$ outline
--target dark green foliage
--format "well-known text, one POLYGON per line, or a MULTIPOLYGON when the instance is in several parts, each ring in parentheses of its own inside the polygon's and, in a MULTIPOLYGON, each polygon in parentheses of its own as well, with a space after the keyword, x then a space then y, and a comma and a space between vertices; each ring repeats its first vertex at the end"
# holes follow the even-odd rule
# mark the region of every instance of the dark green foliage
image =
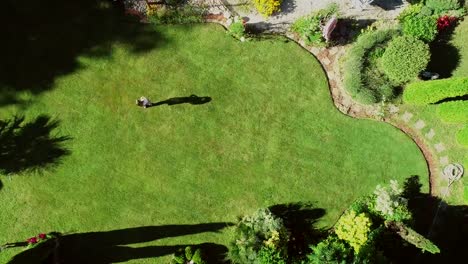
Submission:
POLYGON ((451 98, 468 95, 468 78, 450 78, 446 79, 420 82, 415 82, 410 84, 406 87, 404 92, 403 97, 404 102, 416 105, 421 105, 430 104, 438 102, 447 98, 451 98))
POLYGON ((298 33, 303 40, 309 45, 311 44, 318 45, 323 45, 325 41, 324 37, 322 35, 322 30, 321 26, 329 19, 333 16, 337 14, 338 10, 338 6, 335 4, 331 4, 326 8, 310 14, 310 15, 299 18, 294 23, 291 27, 291 31, 298 33))
POLYGON ((468 125, 467 125, 457 133, 457 141, 462 145, 468 147, 468 125))
POLYGON ((460 9, 460 5, 459 0, 426 0, 426 6, 432 9, 435 13, 439 14, 445 11, 460 9))
POLYGON ((468 101, 467 101, 459 100, 461 101, 457 101, 447 102, 442 104, 438 106, 437 111, 438 116, 444 121, 447 122, 459 123, 462 122, 468 122, 468 101))
POLYGON ((390 79, 396 83, 401 84, 417 78, 420 72, 425 69, 429 61, 430 54, 428 45, 412 36, 400 36, 390 41, 386 50, 382 57, 381 64, 382 62, 382 68, 384 72, 390 79))
POLYGON ((429 16, 421 14, 416 14, 418 15, 406 16, 402 22, 402 26, 404 34, 413 36, 426 42, 430 42, 434 40, 438 33, 437 28, 437 17, 429 16))
POLYGON ((279 252, 273 248, 267 247, 262 247, 262 248, 258 253, 258 263, 261 264, 286 264, 286 260, 284 258, 283 253, 279 252))
POLYGON ((183 6, 174 8, 169 8, 158 10, 154 13, 149 16, 148 18, 151 23, 158 24, 183 24, 200 23, 204 21, 203 17, 205 10, 199 7, 187 5, 183 6))
POLYGON ((396 30, 378 30, 380 31, 369 32, 362 34, 357 41, 349 51, 344 66, 344 86, 353 98, 361 103, 368 104, 379 102, 385 96, 390 99, 393 94, 393 87, 387 82, 387 78, 382 74, 376 66, 377 62, 383 54, 383 48, 379 46, 385 43, 398 33, 396 30))
POLYGON ((308 260, 307 263, 312 264, 320 264, 324 263, 331 264, 343 264, 350 263, 353 257, 353 250, 343 241, 334 236, 331 236, 314 246, 311 247, 312 252, 307 256, 308 260))

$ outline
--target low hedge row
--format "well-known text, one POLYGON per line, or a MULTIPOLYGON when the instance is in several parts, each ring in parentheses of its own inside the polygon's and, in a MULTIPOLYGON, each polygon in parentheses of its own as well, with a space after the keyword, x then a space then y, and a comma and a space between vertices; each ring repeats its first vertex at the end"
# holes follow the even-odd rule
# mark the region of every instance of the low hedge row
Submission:
POLYGON ((434 103, 438 102, 444 99, 449 98, 467 95, 468 93, 468 78, 450 78, 441 80, 427 81, 415 82, 408 85, 405 89, 403 95, 403 99, 405 103, 417 105, 422 105, 434 103))
POLYGON ((452 102, 447 102, 440 105, 437 109, 437 113, 442 120, 446 122, 460 123, 461 122, 468 122, 468 101, 454 101, 452 102))
POLYGON ((465 127, 460 130, 457 134, 457 141, 462 145, 468 147, 468 125, 465 126, 465 127))
POLYGON ((390 30, 382 30, 366 33, 360 36, 348 53, 344 66, 344 85, 346 89, 354 99, 362 103, 367 104, 375 103, 380 100, 374 92, 366 88, 363 82, 363 70, 366 60, 366 55, 376 46, 389 40, 398 33, 397 30, 388 29, 390 30))

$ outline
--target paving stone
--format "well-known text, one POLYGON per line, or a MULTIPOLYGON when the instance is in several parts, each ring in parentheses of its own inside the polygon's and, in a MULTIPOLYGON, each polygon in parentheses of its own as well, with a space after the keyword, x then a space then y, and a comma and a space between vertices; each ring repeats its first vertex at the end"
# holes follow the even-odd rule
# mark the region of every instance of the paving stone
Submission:
POLYGON ((415 123, 414 127, 419 130, 420 130, 426 126, 425 122, 423 120, 419 120, 415 123))
POLYGON ((445 150, 445 145, 444 147, 443 143, 440 142, 436 144, 435 143, 434 147, 438 153, 439 153, 445 150))
POLYGON ((315 47, 313 47, 309 50, 314 54, 316 55, 320 52, 319 48, 315 47))
POLYGON ((338 52, 338 48, 337 47, 333 47, 329 49, 329 55, 334 55, 338 52))
POLYGON ((335 74, 331 71, 328 71, 327 73, 329 80, 335 80, 336 78, 335 74))
POLYGON ((449 160, 448 156, 443 156, 445 157, 440 157, 440 158, 439 160, 441 165, 445 165, 444 166, 449 164, 449 160))
POLYGON ((435 131, 431 128, 428 133, 425 134, 426 138, 431 139, 435 136, 435 131))
POLYGON ((390 104, 388 108, 390 114, 395 114, 399 112, 399 108, 396 106, 392 104, 390 104))
POLYGON ((325 56, 322 60, 322 61, 324 65, 328 65, 332 62, 326 57, 325 56))
POLYGON ((401 117, 402 120, 407 123, 410 121, 413 116, 413 114, 409 112, 405 112, 401 117))

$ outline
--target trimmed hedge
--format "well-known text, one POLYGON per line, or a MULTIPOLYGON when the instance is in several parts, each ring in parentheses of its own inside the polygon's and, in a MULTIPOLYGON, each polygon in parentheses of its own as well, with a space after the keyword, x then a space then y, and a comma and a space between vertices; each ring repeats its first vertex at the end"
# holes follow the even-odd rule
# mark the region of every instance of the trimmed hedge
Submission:
POLYGON ((382 69, 389 78, 391 80, 398 84, 402 84, 417 78, 420 72, 426 68, 430 58, 430 53, 429 46, 422 41, 412 36, 407 35, 394 38, 389 43, 382 57, 381 61, 382 69))
POLYGON ((404 102, 411 104, 418 105, 422 105, 434 103, 438 102, 444 99, 454 97, 463 96, 468 94, 468 78, 452 78, 439 80, 415 82, 408 85, 405 89, 403 94, 403 98, 404 102))
POLYGON ((446 122, 460 123, 461 122, 468 122, 468 101, 454 101, 452 102, 447 102, 440 105, 437 109, 437 113, 442 120, 446 122))
POLYGON ((468 147, 468 125, 465 126, 465 127, 460 130, 457 134, 457 141, 462 145, 468 147))
POLYGON ((344 65, 344 85, 346 89, 352 97, 354 99, 361 103, 368 104, 375 103, 380 100, 373 91, 367 89, 363 83, 363 73, 364 65, 366 61, 366 57, 371 50, 376 46, 389 40, 398 33, 397 30, 382 30, 366 33, 360 36, 357 41, 349 51, 344 65))

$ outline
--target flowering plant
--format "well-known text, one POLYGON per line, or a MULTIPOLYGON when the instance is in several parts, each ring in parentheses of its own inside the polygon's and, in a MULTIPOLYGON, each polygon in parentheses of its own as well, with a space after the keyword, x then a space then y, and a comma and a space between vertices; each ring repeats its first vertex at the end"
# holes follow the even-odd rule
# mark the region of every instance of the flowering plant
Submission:
POLYGON ((25 248, 29 249, 34 247, 41 243, 42 243, 52 238, 55 238, 56 236, 50 233, 48 234, 45 233, 41 233, 36 236, 29 238, 26 240, 27 244, 27 247, 25 248))
POLYGON ((452 26, 456 23, 457 19, 456 17, 444 15, 444 16, 438 18, 437 23, 437 27, 438 31, 442 31, 446 29, 451 27, 452 26))

